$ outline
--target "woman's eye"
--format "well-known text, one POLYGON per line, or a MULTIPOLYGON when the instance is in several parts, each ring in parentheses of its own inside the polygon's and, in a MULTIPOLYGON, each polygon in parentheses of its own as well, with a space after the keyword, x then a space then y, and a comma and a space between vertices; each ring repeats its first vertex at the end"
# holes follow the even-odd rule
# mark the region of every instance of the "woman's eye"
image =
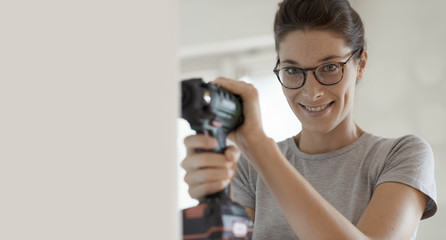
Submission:
POLYGON ((332 72, 338 70, 339 66, 336 64, 326 64, 328 65, 324 65, 322 69, 325 72, 332 72))
POLYGON ((299 72, 299 69, 297 68, 289 67, 291 68, 286 68, 284 69, 287 74, 295 74, 299 72))

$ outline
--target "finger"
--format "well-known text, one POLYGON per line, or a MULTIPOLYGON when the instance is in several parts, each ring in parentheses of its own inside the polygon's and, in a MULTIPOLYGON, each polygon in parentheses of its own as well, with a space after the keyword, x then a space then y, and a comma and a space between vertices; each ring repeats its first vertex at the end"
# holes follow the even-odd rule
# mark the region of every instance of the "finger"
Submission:
POLYGON ((198 135, 193 135, 189 136, 184 139, 184 143, 186 147, 187 154, 191 154, 196 153, 196 150, 199 149, 211 150, 216 148, 218 146, 218 142, 215 138, 201 134, 196 134, 198 135))
POLYGON ((209 182, 221 181, 231 179, 234 175, 234 170, 231 168, 208 168, 204 169, 201 169, 193 171, 187 172, 184 178, 184 181, 190 186, 200 185, 209 182))
POLYGON ((216 193, 223 190, 224 189, 230 184, 230 180, 226 179, 228 180, 209 182, 191 187, 189 189, 189 193, 192 198, 199 200, 203 199, 205 196, 216 193))
POLYGON ((208 152, 204 152, 202 153, 190 155, 184 159, 182 163, 181 162, 181 166, 186 172, 204 168, 231 168, 234 163, 233 161, 226 159, 226 156, 222 154, 218 153, 208 152))
MULTIPOLYGON (((243 100, 243 113, 245 117, 245 122, 241 128, 247 128, 252 129, 256 131, 262 132, 261 113, 259 103, 259 94, 256 88, 252 84, 240 81, 219 77, 211 83, 217 84, 232 93, 240 96, 243 100)), ((234 140, 233 136, 231 135, 230 139, 234 140)))
POLYGON ((245 99, 258 98, 258 93, 256 89, 252 84, 241 81, 231 79, 220 77, 215 80, 211 82, 219 85, 230 92, 234 94, 239 95, 245 100, 245 99))
POLYGON ((239 149, 237 147, 233 146, 228 146, 224 153, 226 158, 227 159, 234 164, 235 166, 238 161, 240 157, 241 153, 239 149))

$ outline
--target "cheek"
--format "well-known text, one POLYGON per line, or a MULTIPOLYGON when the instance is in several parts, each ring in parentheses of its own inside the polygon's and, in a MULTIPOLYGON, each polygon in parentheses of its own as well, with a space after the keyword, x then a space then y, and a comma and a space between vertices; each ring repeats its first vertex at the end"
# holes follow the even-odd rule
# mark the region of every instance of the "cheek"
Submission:
POLYGON ((347 112, 351 110, 353 104, 355 91, 356 82, 355 77, 356 79, 356 74, 351 74, 349 70, 350 75, 349 73, 345 74, 343 80, 339 83, 335 85, 333 85, 330 91, 330 94, 336 98, 339 104, 338 105, 338 111, 345 112, 347 109, 347 112))
POLYGON ((282 85, 282 91, 284 95, 288 102, 290 98, 291 98, 293 94, 294 93, 289 90, 291 89, 284 88, 282 85))
POLYGON ((283 87, 282 86, 282 91, 289 105, 292 106, 293 97, 293 93, 289 90, 291 89, 287 89, 283 87))
POLYGON ((282 87, 282 91, 286 99, 288 104, 294 113, 296 114, 299 106, 297 102, 297 98, 298 96, 299 90, 289 89, 282 87))
POLYGON ((342 99, 344 103, 344 107, 349 109, 353 108, 354 96, 355 96, 356 82, 355 80, 351 80, 343 87, 341 95, 342 95, 342 99))

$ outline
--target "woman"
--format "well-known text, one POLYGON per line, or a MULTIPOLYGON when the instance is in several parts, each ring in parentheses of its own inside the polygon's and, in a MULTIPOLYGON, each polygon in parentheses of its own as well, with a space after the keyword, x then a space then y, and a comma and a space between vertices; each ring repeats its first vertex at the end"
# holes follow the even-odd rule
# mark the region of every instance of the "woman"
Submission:
POLYGON ((233 198, 245 207, 255 224, 254 239, 414 239, 420 220, 434 215, 436 211, 436 193, 433 172, 433 154, 428 144, 420 138, 410 135, 395 139, 382 138, 364 131, 353 120, 353 103, 356 83, 364 76, 368 56, 365 46, 363 25, 360 18, 346 0, 286 0, 281 3, 275 18, 274 27, 277 56, 277 64, 274 71, 282 85, 282 89, 291 108, 302 124, 302 131, 289 139, 276 143, 266 135, 262 128, 257 91, 252 85, 243 82, 222 78, 213 81, 243 98, 245 123, 229 136, 238 148, 229 146, 224 155, 209 153, 195 153, 197 148, 214 149, 217 145, 216 139, 201 135, 186 137, 185 142, 188 153, 182 164, 186 172, 185 180, 189 185, 189 194, 196 199, 201 199, 206 195, 220 191, 232 182, 233 198), (243 155, 239 162, 240 150, 243 155))

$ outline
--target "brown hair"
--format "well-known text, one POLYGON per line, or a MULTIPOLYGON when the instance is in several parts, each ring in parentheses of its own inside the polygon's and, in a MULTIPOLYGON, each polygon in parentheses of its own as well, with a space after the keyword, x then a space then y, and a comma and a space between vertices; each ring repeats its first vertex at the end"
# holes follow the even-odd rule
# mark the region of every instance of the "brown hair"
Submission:
POLYGON ((361 48, 365 49, 364 30, 363 24, 359 15, 351 6, 348 0, 285 0, 279 4, 279 8, 276 14, 274 24, 275 43, 276 51, 279 52, 279 42, 289 33, 296 30, 327 30, 344 38, 346 43, 353 51, 361 48))

